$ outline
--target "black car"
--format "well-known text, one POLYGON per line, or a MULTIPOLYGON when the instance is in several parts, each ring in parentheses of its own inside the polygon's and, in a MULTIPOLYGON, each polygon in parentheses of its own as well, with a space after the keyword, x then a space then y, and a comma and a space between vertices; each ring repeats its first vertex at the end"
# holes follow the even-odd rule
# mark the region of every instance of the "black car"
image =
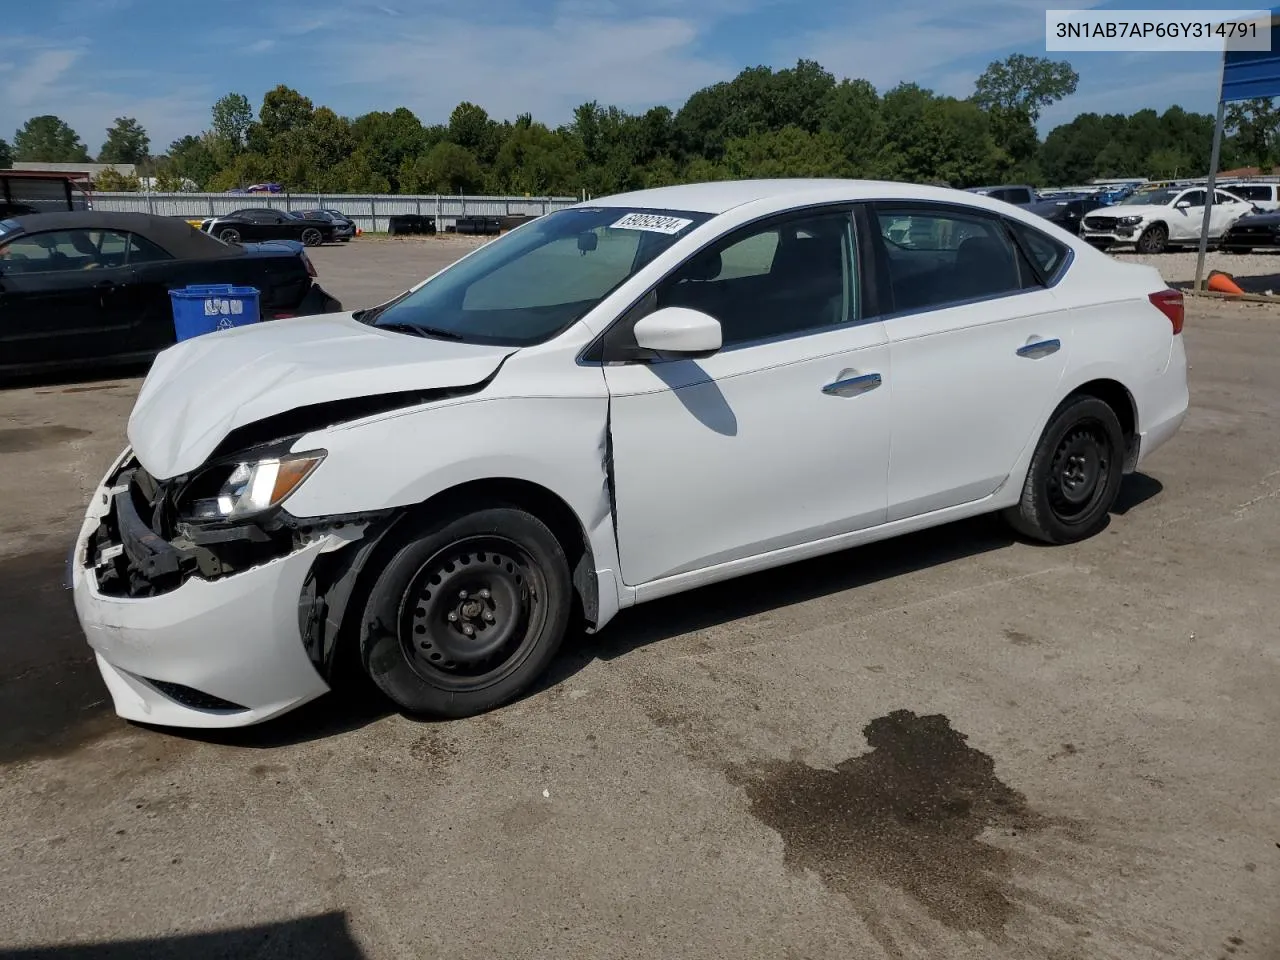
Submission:
POLYGON ((1035 203, 1028 207, 1030 211, 1052 222, 1073 234, 1078 234, 1083 216, 1105 205, 1099 200, 1092 197, 1062 197, 1035 203))
POLYGON ((1261 212, 1246 215, 1236 220, 1229 228, 1218 243, 1221 250, 1238 253, 1250 253, 1256 248, 1273 248, 1280 247, 1280 212, 1261 212))
POLYGON ((181 219, 136 213, 76 211, 33 215, 0 220, 0 373, 36 372, 46 368, 144 360, 176 342, 169 290, 193 284, 234 284, 258 288, 262 320, 341 311, 343 306, 315 283, 316 272, 300 243, 293 242, 229 245, 195 229, 181 219))
POLYGON ((200 229, 217 237, 227 243, 251 242, 269 240, 296 240, 307 246, 315 246, 335 240, 336 225, 328 219, 314 219, 298 216, 285 211, 267 208, 248 208, 234 211, 230 214, 207 219, 202 222, 200 229))
POLYGON ((353 220, 337 211, 327 210, 309 210, 291 214, 295 217, 314 220, 326 220, 334 225, 333 239, 342 242, 349 242, 356 234, 356 225, 353 220))

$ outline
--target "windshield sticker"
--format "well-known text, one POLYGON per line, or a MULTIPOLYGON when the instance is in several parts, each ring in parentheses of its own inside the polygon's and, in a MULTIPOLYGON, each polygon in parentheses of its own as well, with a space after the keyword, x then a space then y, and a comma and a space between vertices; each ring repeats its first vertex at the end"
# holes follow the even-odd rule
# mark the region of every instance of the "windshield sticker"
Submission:
POLYGON ((609 229, 624 229, 645 231, 671 235, 677 234, 691 224, 693 220, 676 217, 651 214, 629 213, 611 225, 609 229))

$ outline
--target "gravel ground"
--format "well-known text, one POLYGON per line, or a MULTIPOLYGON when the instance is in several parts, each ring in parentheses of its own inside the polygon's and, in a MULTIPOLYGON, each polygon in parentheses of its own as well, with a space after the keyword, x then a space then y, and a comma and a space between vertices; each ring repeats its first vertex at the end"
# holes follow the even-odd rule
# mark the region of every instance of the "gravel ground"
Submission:
MULTIPOLYGON (((1280 293, 1280 251, 1255 253, 1246 255, 1209 251, 1206 256, 1205 277, 1211 270, 1220 270, 1239 278, 1275 277, 1274 289, 1280 293)), ((1131 251, 1113 253, 1121 261, 1141 263, 1157 267, 1166 281, 1170 283, 1191 283, 1195 278, 1197 251, 1182 251, 1151 255, 1144 255, 1131 251)))

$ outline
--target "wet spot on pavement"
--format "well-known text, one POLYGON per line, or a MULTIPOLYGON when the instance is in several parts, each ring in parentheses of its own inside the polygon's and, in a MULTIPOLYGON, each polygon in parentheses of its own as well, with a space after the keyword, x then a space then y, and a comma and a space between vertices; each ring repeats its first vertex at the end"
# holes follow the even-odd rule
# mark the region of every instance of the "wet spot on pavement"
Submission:
POLYGON ((1004 636, 1013 644, 1017 646, 1025 646, 1034 645, 1039 642, 1029 634, 1021 631, 1010 629, 1004 629, 1004 636))
POLYGON ((934 920, 956 930, 977 932, 998 943, 1019 901, 1028 898, 1012 886, 1013 853, 978 839, 987 829, 997 829, 1014 836, 1046 827, 1048 820, 1030 808, 1024 795, 998 780, 992 758, 968 744, 946 717, 900 710, 871 721, 863 730, 871 752, 842 761, 834 770, 811 767, 795 759, 732 768, 729 776, 746 790, 754 816, 782 836, 787 866, 814 871, 827 886, 852 899, 870 930, 892 956, 901 952, 876 910, 871 886, 893 887, 911 896, 934 920))
POLYGON ((58 425, 37 426, 0 429, 0 453, 15 453, 36 451, 52 447, 65 442, 89 436, 91 431, 85 429, 58 425))

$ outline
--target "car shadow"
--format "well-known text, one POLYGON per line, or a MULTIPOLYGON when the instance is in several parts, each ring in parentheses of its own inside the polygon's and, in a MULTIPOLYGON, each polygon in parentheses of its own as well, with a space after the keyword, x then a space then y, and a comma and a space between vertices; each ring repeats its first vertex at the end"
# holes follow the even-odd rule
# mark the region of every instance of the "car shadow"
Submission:
POLYGON ((33 373, 7 373, 0 377, 0 390, 20 389, 63 388, 60 392, 67 393, 109 389, 122 381, 144 377, 150 369, 151 360, 117 364, 80 367, 71 369, 33 373))
POLYGON ((366 955, 354 938, 345 913, 335 911, 316 916, 221 931, 141 939, 31 947, 5 951, 5 960, 234 960, 290 960, 301 956, 312 960, 362 960, 366 955))
POLYGON ((1132 510, 1159 495, 1164 489, 1164 485, 1157 479, 1141 472, 1136 472, 1125 477, 1115 504, 1110 512, 1114 515, 1125 516, 1132 510))

